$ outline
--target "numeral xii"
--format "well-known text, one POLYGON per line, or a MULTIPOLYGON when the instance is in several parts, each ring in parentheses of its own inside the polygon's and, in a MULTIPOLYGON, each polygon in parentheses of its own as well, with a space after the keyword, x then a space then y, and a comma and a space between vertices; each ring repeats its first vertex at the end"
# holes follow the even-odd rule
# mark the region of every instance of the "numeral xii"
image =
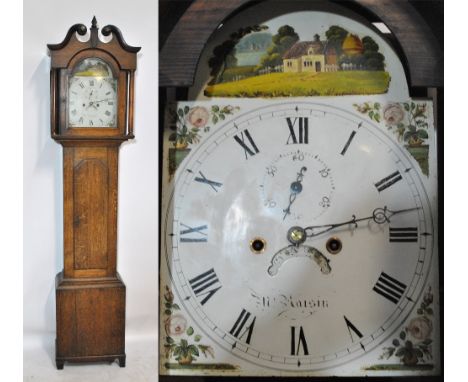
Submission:
POLYGON ((290 135, 289 136, 286 144, 309 144, 308 136, 309 138, 309 119, 306 117, 297 117, 293 120, 289 117, 287 117, 286 120, 290 135))

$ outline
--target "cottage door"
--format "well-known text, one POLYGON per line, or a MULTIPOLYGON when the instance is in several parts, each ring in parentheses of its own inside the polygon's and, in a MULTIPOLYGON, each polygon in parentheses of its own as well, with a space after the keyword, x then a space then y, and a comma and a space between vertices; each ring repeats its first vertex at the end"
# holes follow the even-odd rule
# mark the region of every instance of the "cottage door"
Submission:
POLYGON ((317 72, 321 72, 321 63, 320 61, 316 61, 315 64, 315 71, 317 72))

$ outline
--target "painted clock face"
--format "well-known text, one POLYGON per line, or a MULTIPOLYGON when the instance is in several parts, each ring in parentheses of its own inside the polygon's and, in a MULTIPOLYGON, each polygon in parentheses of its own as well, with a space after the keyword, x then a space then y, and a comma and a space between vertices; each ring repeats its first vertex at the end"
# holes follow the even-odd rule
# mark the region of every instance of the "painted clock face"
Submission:
POLYGON ((366 354, 391 336, 410 314, 422 292, 432 258, 434 229, 431 208, 423 185, 406 152, 367 120, 338 108, 303 101, 266 105, 238 116, 217 129, 194 148, 178 169, 174 189, 164 220, 163 244, 174 288, 187 313, 214 342, 227 351, 249 363, 273 370, 294 371, 316 371, 347 363, 366 354))
POLYGON ((68 121, 70 127, 116 127, 117 93, 117 81, 112 75, 110 68, 103 60, 96 58, 89 58, 82 61, 69 79, 68 102, 68 121))

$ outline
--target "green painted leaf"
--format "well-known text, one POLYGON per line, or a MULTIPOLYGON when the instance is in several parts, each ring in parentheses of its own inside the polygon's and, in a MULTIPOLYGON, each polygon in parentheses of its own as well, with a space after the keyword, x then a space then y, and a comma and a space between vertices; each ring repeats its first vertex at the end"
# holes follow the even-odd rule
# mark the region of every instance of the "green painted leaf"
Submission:
POLYGON ((225 120, 225 115, 224 114, 220 114, 219 117, 221 120, 225 120))
POLYGON ((417 134, 418 136, 423 139, 427 139, 428 138, 428 134, 426 130, 421 130, 423 129, 419 130, 418 129, 417 134))
POLYGON ((397 347, 401 344, 400 343, 398 339, 394 339, 392 342, 392 344, 396 347, 397 347))
POLYGON ((171 315, 172 313, 172 311, 170 309, 166 309, 165 312, 166 315, 171 315))
POLYGON ((172 337, 168 336, 166 337, 166 341, 168 344, 172 344, 174 343, 174 339, 172 337))
POLYGON ((219 111, 219 106, 215 105, 212 106, 212 111, 216 113, 219 111))
POLYGON ((182 117, 184 116, 184 112, 180 107, 178 110, 178 114, 181 118, 182 117))
POLYGON ((187 335, 191 336, 194 332, 194 331, 193 327, 188 327, 186 331, 187 335))
POLYGON ((185 106, 184 111, 185 114, 188 114, 190 109, 189 106, 185 106))
POLYGON ((218 118, 215 114, 212 119, 212 120, 215 125, 218 121, 218 118))
POLYGON ((172 304, 172 309, 179 310, 180 310, 180 306, 179 308, 178 304, 172 304))
POLYGON ((401 340, 405 340, 406 339, 406 335, 405 331, 401 331, 399 336, 401 340))
POLYGON ((373 119, 374 113, 375 112, 371 110, 371 112, 370 110, 368 114, 371 119, 373 119))
POLYGON ((374 102, 374 108, 377 110, 381 109, 380 108, 380 103, 376 102, 375 104, 374 102))
POLYGON ((188 350, 192 355, 199 356, 199 352, 197 347, 194 345, 190 345, 188 349, 188 350))
POLYGON ((380 114, 376 113, 374 116, 374 119, 378 122, 380 122, 380 114))
POLYGON ((200 341, 202 337, 199 335, 195 335, 194 338, 195 341, 198 342, 200 341))
POLYGON ((408 103, 404 103, 404 107, 406 111, 409 111, 410 109, 410 107, 408 103))
POLYGON ((401 347, 396 351, 395 356, 400 357, 405 356, 403 355, 407 354, 407 350, 403 347, 401 347))

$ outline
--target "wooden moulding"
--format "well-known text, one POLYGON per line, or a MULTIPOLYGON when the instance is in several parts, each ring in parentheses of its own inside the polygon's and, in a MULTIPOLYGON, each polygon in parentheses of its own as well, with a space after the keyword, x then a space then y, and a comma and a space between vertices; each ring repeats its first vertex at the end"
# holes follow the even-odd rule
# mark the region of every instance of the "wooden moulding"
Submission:
MULTIPOLYGON (((204 47, 209 38, 223 21, 239 8, 255 4, 255 0, 225 0, 221 1, 205 0, 194 0, 190 6, 173 29, 161 51, 159 65, 159 87, 189 87, 193 85, 198 62, 204 47)), ((443 54, 430 28, 419 14, 407 0, 352 0, 372 13, 389 27, 401 46, 405 57, 401 58, 407 63, 409 70, 409 85, 413 87, 443 87, 443 54)), ((263 0, 274 2, 275 0, 263 0)))

